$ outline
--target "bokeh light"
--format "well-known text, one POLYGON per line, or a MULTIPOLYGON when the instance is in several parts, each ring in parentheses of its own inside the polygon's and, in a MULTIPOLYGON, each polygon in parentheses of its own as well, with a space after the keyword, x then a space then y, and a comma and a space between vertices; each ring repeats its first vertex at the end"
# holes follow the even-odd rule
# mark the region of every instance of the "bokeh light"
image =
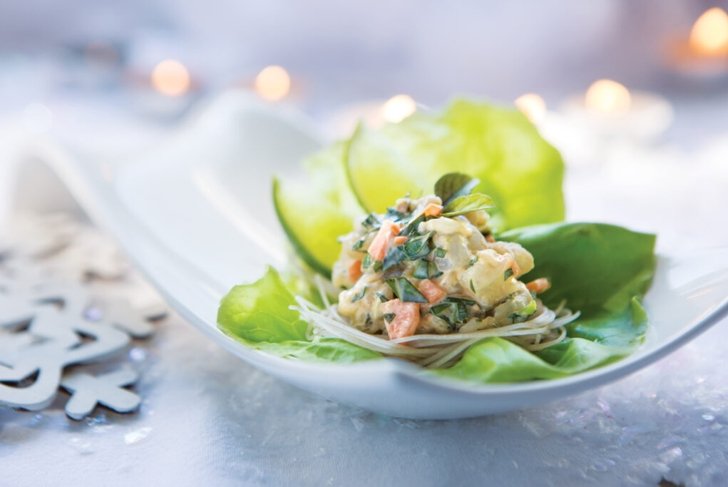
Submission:
POLYGON ((382 117, 386 122, 397 123, 403 120, 415 112, 417 107, 414 99, 408 95, 400 94, 401 95, 396 95, 386 101, 382 107, 382 117))
POLYGON ((517 98, 514 102, 515 106, 533 123, 539 123, 545 118, 546 112, 546 104, 543 98, 537 94, 533 93, 527 93, 517 98))
POLYGON ((181 96, 189 90, 191 82, 190 75, 187 69, 181 62, 171 59, 167 59, 157 64, 154 68, 151 75, 151 83, 155 90, 166 96, 181 96))
POLYGON ((588 110, 608 114, 618 114, 628 112, 631 106, 631 96, 629 91, 625 86, 618 82, 607 79, 595 81, 588 89, 585 96, 585 106, 588 110))
POLYGON ((714 7, 703 13, 697 20, 693 26, 690 35, 690 44, 693 49, 701 54, 713 56, 719 56, 728 55, 728 13, 719 7, 714 7))
POLYGON ((289 74, 282 66, 272 65, 266 67, 259 72, 255 79, 255 91, 263 98, 272 101, 278 101, 284 98, 289 94, 291 87, 291 78, 289 74))

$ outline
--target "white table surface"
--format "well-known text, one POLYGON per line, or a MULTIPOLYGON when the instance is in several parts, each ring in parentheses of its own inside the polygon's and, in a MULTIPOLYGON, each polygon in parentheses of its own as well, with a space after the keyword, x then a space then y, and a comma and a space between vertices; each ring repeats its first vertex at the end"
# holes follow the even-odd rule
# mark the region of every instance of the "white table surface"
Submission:
MULTIPOLYGON (((221 349, 175 316, 161 324, 155 338, 130 350, 130 360, 144 373, 137 389, 145 399, 139 414, 124 416, 101 410, 80 424, 65 418, 61 401, 46 411, 33 413, 0 409, 0 485, 422 485, 657 485, 662 478, 689 485, 726 485, 728 481, 728 369, 724 359, 728 333, 725 320, 668 358, 617 383, 539 408, 470 420, 436 422, 391 419, 323 400, 263 375, 221 349)), ((572 169, 566 184, 570 219, 604 220, 659 233, 661 248, 682 249, 728 244, 728 146, 717 134, 699 144, 666 145, 638 150, 612 146, 601 165, 572 169)), ((702 108, 717 118, 720 107, 702 108)))

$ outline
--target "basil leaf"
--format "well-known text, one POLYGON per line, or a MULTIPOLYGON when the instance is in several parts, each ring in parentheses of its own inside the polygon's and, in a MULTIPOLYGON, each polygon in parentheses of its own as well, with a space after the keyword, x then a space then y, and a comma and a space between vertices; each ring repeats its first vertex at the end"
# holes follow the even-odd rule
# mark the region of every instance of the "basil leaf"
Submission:
POLYGON ((382 270, 385 271, 401 263, 407 257, 406 253, 401 246, 394 246, 390 248, 385 256, 383 263, 382 270))
POLYGON ((399 235, 405 236, 409 236, 416 235, 418 226, 424 219, 424 215, 420 215, 416 218, 415 218, 405 225, 399 233, 399 235))
POLYGON ((427 279, 430 277, 429 268, 429 262, 425 260, 418 260, 415 265, 412 276, 418 279, 427 279))
POLYGON ((479 183, 477 179, 462 173, 448 173, 438 179, 434 187, 435 194, 441 198, 443 205, 447 205, 450 201, 460 196, 468 195, 479 183))
POLYGON ((406 302, 427 303, 427 300, 407 278, 400 277, 398 278, 393 278, 386 281, 394 293, 401 301, 406 302))
POLYGON ((469 318, 470 314, 467 307, 475 303, 470 300, 455 298, 447 298, 440 303, 431 307, 430 312, 434 315, 446 321, 451 329, 457 329, 469 318))
POLYGON ((396 221, 400 221, 405 218, 408 214, 395 210, 394 208, 388 207, 385 215, 385 219, 388 219, 396 221))
POLYGON ((363 237, 353 244, 352 249, 352 250, 357 251, 363 250, 362 249, 366 239, 366 237, 363 237))
POLYGON ((435 278, 440 276, 444 273, 438 269, 437 264, 433 261, 432 261, 428 263, 428 268, 429 278, 435 278))
POLYGON ((488 209, 494 207, 493 199, 490 196, 480 193, 473 194, 457 197, 446 205, 442 216, 449 217, 465 214, 475 211, 488 209))
POLYGON ((417 260, 426 257, 430 252, 429 240, 432 234, 428 233, 417 237, 411 238, 403 245, 403 252, 407 259, 412 260, 417 260))
POLYGON ((378 227, 379 227, 380 223, 378 217, 374 213, 370 213, 362 222, 362 225, 367 228, 372 229, 378 227))

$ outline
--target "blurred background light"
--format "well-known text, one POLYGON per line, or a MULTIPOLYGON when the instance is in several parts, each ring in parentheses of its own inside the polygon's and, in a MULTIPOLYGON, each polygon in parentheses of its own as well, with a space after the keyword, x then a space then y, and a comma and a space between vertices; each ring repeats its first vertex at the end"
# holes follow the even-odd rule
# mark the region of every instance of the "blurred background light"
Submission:
POLYGON ((631 96, 629 91, 622 83, 607 79, 602 79, 591 84, 586 93, 584 100, 585 107, 589 110, 606 114, 620 114, 629 111, 631 104, 631 96))
POLYGON ((528 93, 518 97, 514 102, 515 106, 532 122, 536 124, 540 123, 545 117, 547 109, 545 101, 540 95, 533 93, 528 93))
POLYGON ((702 14, 697 20, 693 26, 690 33, 690 45, 695 51, 704 55, 713 56, 724 56, 728 55, 728 15, 725 10, 718 7, 713 7, 702 14))
POLYGON ((385 102, 382 107, 382 118, 387 122, 396 123, 403 120, 414 113, 417 107, 414 99, 408 95, 400 94, 392 97, 385 102))
POLYGON ((155 90, 164 95, 174 97, 185 94, 189 90, 191 82, 190 75, 187 69, 181 62, 171 59, 167 59, 157 64, 154 68, 151 75, 151 83, 155 90))
POLYGON ((291 78, 287 70, 280 66, 276 65, 272 65, 266 67, 259 72, 255 79, 255 89, 260 96, 266 100, 275 101, 281 100, 287 96, 291 89, 291 78))

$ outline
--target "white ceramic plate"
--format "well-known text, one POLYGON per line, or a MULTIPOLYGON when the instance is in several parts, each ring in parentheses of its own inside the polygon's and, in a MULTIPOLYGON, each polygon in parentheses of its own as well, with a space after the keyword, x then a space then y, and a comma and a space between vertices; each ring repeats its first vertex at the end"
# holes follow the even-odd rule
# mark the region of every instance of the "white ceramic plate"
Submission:
POLYGON ((386 359, 350 365, 316 364, 283 359, 247 348, 217 330, 215 320, 219 300, 232 285, 257 279, 267 264, 284 264, 287 248, 273 211, 270 194, 271 174, 295 172, 301 158, 321 145, 303 120, 253 101, 240 93, 228 93, 218 98, 160 148, 137 161, 114 168, 102 164, 77 161, 50 147, 43 155, 97 224, 109 230, 177 311, 216 342, 249 363, 292 384, 338 401, 394 416, 437 419, 469 417, 526 407, 550 401, 613 381, 646 366, 678 348, 728 313, 728 248, 675 257, 659 255, 656 279, 644 302, 650 315, 650 331, 642 348, 629 357, 611 365, 564 379, 514 384, 481 386, 422 375, 417 367, 401 361, 386 359))

